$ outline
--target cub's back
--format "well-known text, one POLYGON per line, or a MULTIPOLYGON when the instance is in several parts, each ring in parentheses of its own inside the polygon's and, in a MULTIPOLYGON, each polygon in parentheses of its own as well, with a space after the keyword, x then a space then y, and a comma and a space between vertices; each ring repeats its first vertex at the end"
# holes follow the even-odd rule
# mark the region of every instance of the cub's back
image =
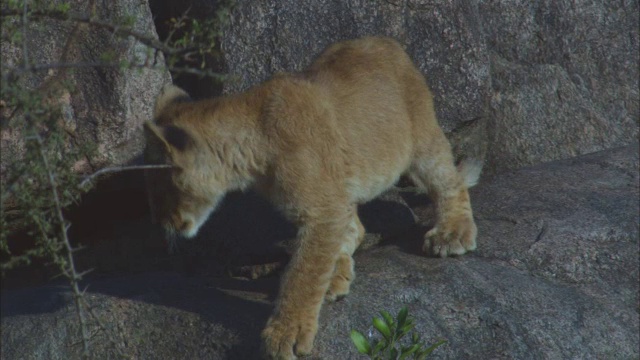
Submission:
POLYGON ((407 70, 414 68, 413 64, 402 48, 395 40, 388 38, 367 37, 365 38, 340 42, 332 45, 323 52, 304 73, 308 79, 341 95, 354 96, 354 92, 374 95, 382 90, 388 91, 393 90, 399 91, 402 86, 403 78, 407 77, 407 70), (372 85, 378 85, 384 88, 379 90, 368 88, 372 85))
POLYGON ((346 126, 366 126, 369 133, 373 128, 387 131, 392 130, 397 133, 404 130, 410 131, 412 122, 423 123, 430 121, 435 122, 435 119, 425 119, 423 111, 425 107, 432 108, 432 97, 424 79, 400 44, 391 38, 377 37, 368 37, 336 43, 328 47, 303 74, 309 80, 325 90, 332 99, 340 122, 346 126))
POLYGON ((334 108, 338 127, 345 139, 355 178, 350 180, 359 188, 371 188, 373 193, 356 196, 363 199, 377 195, 378 190, 390 185, 407 169, 411 160, 415 141, 413 133, 417 131, 422 132, 426 130, 425 124, 435 122, 435 118, 430 119, 426 112, 432 105, 431 95, 424 79, 402 47, 393 39, 372 37, 337 43, 326 49, 303 74, 307 79, 318 86, 330 98, 334 108))

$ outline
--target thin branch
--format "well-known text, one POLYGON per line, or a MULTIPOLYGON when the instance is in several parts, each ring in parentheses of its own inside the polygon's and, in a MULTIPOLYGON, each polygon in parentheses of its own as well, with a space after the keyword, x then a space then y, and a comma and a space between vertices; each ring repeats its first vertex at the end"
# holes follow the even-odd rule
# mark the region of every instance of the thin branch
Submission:
MULTIPOLYGON (((172 40, 173 37, 176 32, 181 26, 172 26, 166 38, 165 42, 168 43, 172 40)), ((177 19, 176 23, 179 24, 184 24, 187 19, 187 15, 191 9, 190 5, 189 8, 177 19)))
POLYGON ((73 253, 78 252, 82 250, 88 249, 87 248, 87 246, 83 246, 85 245, 81 246, 78 246, 72 249, 72 251, 73 253))
MULTIPOLYGON (((108 62, 87 62, 55 63, 35 64, 31 65, 11 67, 6 70, 2 77, 7 78, 20 75, 23 73, 30 72, 47 71, 51 69, 87 68, 120 68, 124 65, 120 63, 108 62)), ((136 64, 130 63, 124 67, 133 68, 148 68, 147 66, 140 64, 136 64)))
MULTIPOLYGON (((143 44, 161 51, 167 55, 175 55, 194 50, 190 48, 179 48, 171 47, 155 38, 146 34, 135 31, 129 27, 116 25, 110 22, 104 21, 92 16, 54 10, 34 10, 29 12, 28 16, 34 18, 46 18, 63 21, 71 21, 83 23, 107 29, 111 31, 116 35, 125 37, 130 36, 143 44)), ((21 13, 13 9, 0 9, 0 17, 19 16, 21 13)))
MULTIPOLYGON (((79 189, 83 190, 93 181, 97 178, 103 175, 110 173, 114 173, 126 171, 137 170, 161 169, 172 168, 172 165, 164 164, 158 165, 138 165, 132 166, 110 167, 103 168, 87 176, 82 180, 78 186, 79 189)), ((7 189, 2 193, 2 198, 3 204, 6 199, 8 199, 15 189, 13 185, 14 185, 18 182, 16 181, 7 189)), ((76 251, 76 249, 71 249, 72 253, 76 251)), ((38 137, 34 138, 37 142, 38 137)))
MULTIPOLYGON (((170 69, 178 73, 186 73, 223 79, 223 75, 205 69, 168 67, 164 65, 157 65, 159 52, 169 55, 177 55, 188 61, 192 53, 198 53, 198 47, 189 47, 160 41, 151 35, 136 31, 130 26, 121 25, 98 17, 95 11, 95 0, 90 0, 91 8, 89 14, 43 9, 30 9, 28 5, 34 2, 24 1, 21 8, 10 9, 3 6, 0 10, 0 21, 12 16, 17 20, 21 19, 22 31, 25 38, 30 24, 39 19, 59 21, 73 27, 71 35, 64 46, 60 64, 32 64, 37 60, 29 56, 27 41, 23 41, 22 63, 13 68, 3 69, 1 81, 15 81, 20 74, 60 68, 64 76, 64 69, 75 68, 114 68, 125 69, 129 68, 170 69), (68 62, 68 52, 70 44, 75 40, 78 29, 85 24, 108 32, 112 37, 142 44, 148 47, 148 55, 153 51, 153 57, 147 56, 143 63, 130 59, 125 62, 68 62)), ((122 346, 116 341, 117 329, 107 328, 91 307, 79 282, 91 270, 80 273, 76 271, 73 255, 78 249, 71 246, 68 231, 70 226, 63 214, 63 205, 66 198, 62 194, 62 185, 59 173, 48 154, 48 149, 41 135, 37 134, 24 137, 25 142, 33 141, 37 144, 36 153, 41 159, 35 162, 43 164, 45 180, 41 180, 53 204, 44 214, 42 218, 34 219, 45 242, 45 246, 40 252, 49 252, 53 262, 60 267, 60 275, 68 279, 74 298, 75 308, 79 322, 83 347, 82 358, 88 358, 92 339, 97 333, 93 331, 92 320, 104 331, 110 331, 107 336, 114 346, 119 355, 123 355, 122 346)), ((79 187, 84 188, 97 178, 108 173, 145 169, 171 168, 171 165, 142 165, 104 168, 86 177, 80 182, 79 187)), ((30 261, 29 255, 39 253, 28 250, 24 256, 12 256, 8 263, 1 263, 0 270, 5 271, 8 264, 30 261)), ((23 177, 19 175, 10 185, 8 191, 3 191, 0 195, 2 211, 7 200, 23 177)))
MULTIPOLYGON (((27 9, 28 11, 27 5, 27 1, 24 1, 23 4, 22 20, 23 34, 26 38, 27 36, 27 9)), ((24 66, 26 67, 28 63, 29 58, 28 55, 28 46, 27 41, 23 41, 23 52, 24 66)))
POLYGON ((90 340, 87 327, 88 326, 82 309, 81 298, 82 295, 79 289, 78 282, 77 273, 72 253, 72 247, 69 240, 66 228, 66 222, 62 212, 62 206, 58 192, 55 178, 44 150, 44 145, 41 137, 36 134, 36 140, 39 147, 39 151, 42 162, 45 168, 54 201, 56 217, 58 222, 61 240, 66 248, 67 262, 67 267, 66 272, 69 272, 68 277, 74 296, 74 301, 80 325, 83 342, 83 358, 89 358, 89 342, 90 340))
POLYGON ((169 70, 176 74, 189 74, 196 75, 202 77, 207 77, 212 78, 219 81, 223 81, 228 79, 227 75, 222 74, 209 70, 205 69, 201 70, 188 67, 169 67, 169 70))
POLYGON ((5 185, 3 186, 4 188, 0 196, 0 204, 4 204, 6 200, 8 200, 9 199, 11 194, 13 194, 15 188, 23 178, 26 172, 26 170, 22 170, 20 173, 14 176, 10 179, 6 181, 5 185))
POLYGON ((6 261, 0 264, 1 271, 8 271, 21 264, 29 264, 32 258, 40 256, 40 249, 30 249, 25 251, 25 253, 21 255, 13 255, 6 261))
POLYGON ((196 75, 202 77, 208 77, 216 79, 220 81, 227 79, 225 75, 206 69, 200 70, 187 67, 166 67, 162 65, 158 65, 156 60, 153 65, 148 63, 140 64, 131 63, 123 65, 122 63, 106 62, 83 62, 61 63, 50 63, 19 66, 8 68, 2 73, 2 80, 6 81, 27 72, 47 71, 53 69, 86 68, 127 68, 131 69, 136 68, 157 69, 159 70, 168 69, 178 74, 183 73, 196 75))
MULTIPOLYGON (((94 269, 89 269, 75 275, 73 275, 76 280, 78 281, 82 280, 83 277, 88 274, 94 271, 94 269)), ((84 294, 85 293, 81 294, 84 295, 84 294)))
MULTIPOLYGON (((68 62, 69 54, 70 56, 70 51, 69 51, 72 45, 77 39, 77 38, 80 28, 83 24, 77 22, 71 31, 69 36, 68 36, 62 51, 61 54, 61 61, 65 63, 68 62)), ((66 72, 66 69, 62 69, 62 76, 64 76, 66 72)))
POLYGON ((134 170, 160 169, 165 168, 171 168, 174 166, 166 164, 161 165, 145 165, 131 166, 115 167, 111 167, 103 168, 92 174, 88 176, 82 180, 78 187, 81 189, 85 188, 88 184, 96 178, 105 174, 110 173, 127 171, 134 170))

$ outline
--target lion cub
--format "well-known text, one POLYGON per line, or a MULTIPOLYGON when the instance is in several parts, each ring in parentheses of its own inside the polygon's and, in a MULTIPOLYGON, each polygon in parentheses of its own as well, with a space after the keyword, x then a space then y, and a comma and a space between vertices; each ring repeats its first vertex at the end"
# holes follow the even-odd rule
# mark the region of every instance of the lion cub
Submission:
POLYGON ((305 72, 293 74, 281 74, 242 93, 208 100, 192 101, 184 91, 174 86, 165 87, 157 100, 154 121, 145 124, 147 143, 145 158, 148 163, 169 163, 173 168, 147 173, 150 202, 154 215, 170 234, 193 237, 227 192, 252 187, 265 196, 299 227, 297 247, 283 277, 275 309, 262 334, 265 352, 272 358, 291 359, 311 351, 317 330, 319 312, 324 299, 333 300, 348 293, 354 274, 353 253, 363 238, 365 231, 357 216, 356 205, 371 200, 389 188, 405 173, 435 199, 438 211, 437 225, 425 235, 423 251, 438 256, 459 255, 476 248, 476 230, 467 189, 475 183, 480 173, 480 166, 462 166, 456 170, 449 144, 436 120, 432 97, 424 78, 397 42, 387 38, 364 38, 334 44, 326 49, 305 72))

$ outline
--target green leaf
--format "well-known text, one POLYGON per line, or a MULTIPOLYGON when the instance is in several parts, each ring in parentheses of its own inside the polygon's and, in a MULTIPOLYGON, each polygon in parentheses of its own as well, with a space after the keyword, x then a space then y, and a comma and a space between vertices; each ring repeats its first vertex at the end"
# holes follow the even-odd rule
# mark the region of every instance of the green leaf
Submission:
POLYGON ((376 329, 388 340, 390 339, 392 334, 390 329, 388 325, 382 319, 375 317, 373 319, 373 324, 376 329))
POLYGON ((442 340, 432 345, 428 348, 420 352, 420 356, 421 357, 417 358, 421 360, 424 359, 434 351, 434 350, 447 342, 447 340, 442 340))
POLYGON ((420 338, 418 334, 417 333, 413 333, 412 336, 412 343, 415 344, 419 342, 420 338))
POLYGON ((394 322, 392 316, 387 311, 382 310, 380 313, 384 319, 388 326, 392 326, 392 325, 394 322))
POLYGON ((405 335, 415 327, 415 324, 412 322, 409 323, 404 325, 404 327, 400 328, 398 328, 397 333, 399 338, 403 337, 405 335))
POLYGON ((371 347, 369 343, 365 337, 359 332, 355 330, 352 330, 350 334, 351 339, 354 344, 359 352, 362 354, 367 354, 367 355, 371 353, 371 347))
POLYGON ((67 13, 70 9, 71 6, 70 3, 62 3, 57 5, 56 9, 62 13, 67 13))
POLYGON ((377 342, 372 351, 372 354, 370 355, 375 355, 377 354, 387 347, 388 347, 388 343, 384 340, 381 340, 377 342))
POLYGON ((398 357, 398 353, 397 349, 393 348, 389 351, 389 355, 388 359, 391 360, 396 360, 398 357))
POLYGON ((421 347, 420 344, 415 344, 415 345, 407 347, 403 347, 401 351, 400 360, 404 359, 408 356, 414 353, 421 347))
POLYGON ((404 326, 407 319, 408 313, 408 309, 405 305, 399 312, 397 316, 397 328, 399 332, 404 326))

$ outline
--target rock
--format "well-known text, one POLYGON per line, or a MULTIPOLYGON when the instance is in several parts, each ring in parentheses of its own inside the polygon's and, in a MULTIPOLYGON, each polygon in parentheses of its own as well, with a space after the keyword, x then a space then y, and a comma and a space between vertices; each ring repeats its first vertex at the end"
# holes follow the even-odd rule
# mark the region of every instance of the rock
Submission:
POLYGON ((552 1, 471 2, 447 1, 294 1, 256 1, 240 0, 232 12, 231 21, 221 40, 226 67, 234 80, 225 84, 225 92, 237 92, 259 82, 280 71, 297 71, 306 67, 323 48, 336 41, 368 35, 389 35, 400 41, 426 77, 434 93, 438 118, 453 144, 457 157, 484 158, 488 147, 487 172, 500 172, 545 161, 565 158, 628 144, 638 137, 639 99, 638 66, 639 2, 562 4, 552 1))
POLYGON ((600 2, 573 4, 545 1, 533 3, 526 1, 514 1, 507 3, 484 1, 479 7, 490 54, 492 90, 489 115, 493 122, 490 130, 493 140, 490 145, 488 162, 497 171, 512 169, 523 165, 575 156, 625 144, 638 137, 639 99, 639 19, 640 7, 638 1, 627 1, 614 4, 600 2))
MULTIPOLYGON (((318 338, 311 359, 359 359, 348 335, 352 328, 368 333, 372 318, 382 309, 395 313, 406 304, 422 338, 430 344, 444 337, 449 342, 435 351, 432 358, 456 359, 503 358, 507 359, 568 358, 592 359, 613 358, 638 358, 639 354, 639 215, 638 144, 504 173, 482 182, 470 192, 479 229, 478 251, 461 257, 448 259, 428 258, 418 253, 418 240, 403 236, 355 254, 357 276, 348 297, 323 307, 318 338)), ((155 272, 91 280, 87 296, 101 320, 115 331, 114 345, 133 358, 165 358, 252 359, 257 357, 260 331, 269 315, 277 289, 277 278, 247 279, 155 272)), ((58 286, 2 291, 2 358, 78 358, 80 346, 68 346, 78 339, 70 293, 58 286)), ((396 195, 385 195, 386 200, 398 206, 398 211, 387 211, 389 219, 378 219, 366 212, 371 224, 389 221, 394 227, 408 217, 396 195)), ((114 357, 115 351, 100 331, 92 342, 99 358, 114 357)))
MULTIPOLYGON (((21 79, 20 86, 42 93, 64 81, 69 81, 72 90, 63 92, 58 99, 51 99, 62 106, 63 120, 62 124, 74 143, 96 145, 98 154, 91 162, 91 168, 86 164, 78 164, 77 170, 83 172, 92 171, 107 165, 122 165, 140 153, 144 145, 141 127, 142 122, 151 118, 155 98, 163 84, 171 80, 167 71, 134 68, 125 69, 81 67, 71 70, 53 68, 48 71, 35 72, 21 79)), ((134 61, 140 62, 147 57, 147 47, 132 39, 121 40, 109 31, 101 28, 83 25, 74 30, 74 25, 52 20, 33 21, 26 34, 29 60, 35 64, 84 63, 100 62, 104 52, 113 51, 113 62, 134 61)), ((147 1, 120 0, 98 3, 96 9, 99 20, 117 22, 126 17, 134 18, 133 29, 138 32, 157 37, 147 1)), ((21 136, 16 128, 6 128, 3 119, 2 130, 2 173, 4 179, 8 159, 19 158, 23 148, 21 136)), ((2 71, 8 71, 19 65, 23 58, 22 49, 2 41, 2 71)), ((83 14, 89 14, 89 1, 76 1, 72 11, 83 14)))

